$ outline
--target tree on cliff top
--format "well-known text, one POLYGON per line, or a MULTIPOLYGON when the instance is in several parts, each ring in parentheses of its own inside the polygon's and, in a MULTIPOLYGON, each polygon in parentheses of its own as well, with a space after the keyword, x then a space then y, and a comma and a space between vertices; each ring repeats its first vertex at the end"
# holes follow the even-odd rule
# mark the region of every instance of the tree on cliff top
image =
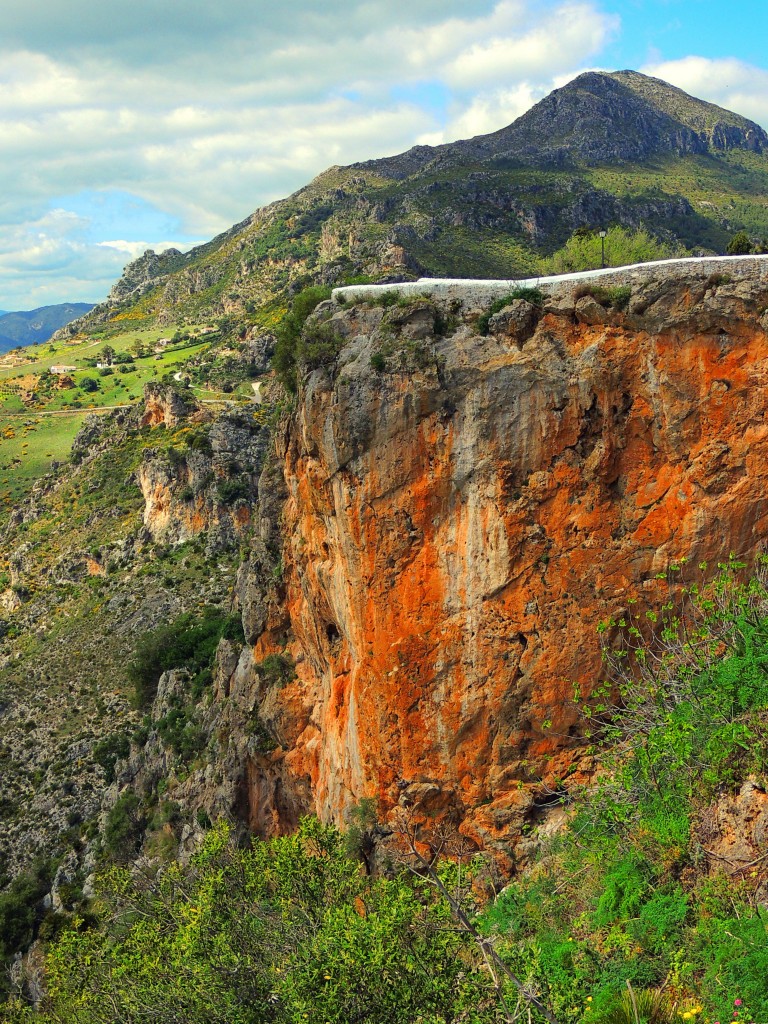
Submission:
MULTIPOLYGON (((643 229, 631 231, 619 226, 615 226, 608 229, 605 239, 605 261, 607 266, 616 267, 688 255, 682 247, 674 247, 656 238, 643 229)), ((595 231, 585 231, 581 229, 574 233, 564 246, 543 262, 542 267, 545 272, 557 274, 575 272, 601 268, 602 248, 600 235, 595 231)))
POLYGON ((751 254, 753 250, 753 246, 748 234, 744 231, 740 231, 732 237, 727 246, 727 253, 730 255, 746 255, 751 254))

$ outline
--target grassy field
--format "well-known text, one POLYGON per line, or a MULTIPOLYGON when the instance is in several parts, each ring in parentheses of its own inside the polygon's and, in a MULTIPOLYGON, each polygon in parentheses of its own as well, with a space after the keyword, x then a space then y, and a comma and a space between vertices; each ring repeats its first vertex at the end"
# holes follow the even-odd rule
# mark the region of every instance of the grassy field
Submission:
MULTIPOLYGON (((0 509, 12 507, 51 466, 52 461, 66 458, 84 417, 91 411, 129 405, 139 400, 147 383, 180 369, 190 359, 206 350, 210 344, 208 339, 192 337, 159 350, 158 339, 173 337, 174 328, 132 329, 118 336, 81 338, 38 345, 16 350, 0 358, 0 509), (98 359, 106 343, 116 352, 111 371, 104 373, 88 363, 98 359), (57 366, 75 367, 63 376, 50 374, 50 367, 57 366), (132 362, 124 362, 126 353, 132 362)), ((204 396, 214 400, 220 394, 211 391, 204 396)))

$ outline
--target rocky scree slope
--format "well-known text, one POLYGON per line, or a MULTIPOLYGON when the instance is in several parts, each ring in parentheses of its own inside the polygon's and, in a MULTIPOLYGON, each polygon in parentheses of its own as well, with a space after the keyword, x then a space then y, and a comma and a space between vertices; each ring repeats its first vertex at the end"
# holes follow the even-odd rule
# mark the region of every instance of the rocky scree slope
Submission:
POLYGON ((98 817, 108 811, 115 759, 126 754, 146 711, 136 707, 129 667, 143 636, 186 613, 198 620, 206 607, 227 615, 241 547, 254 529, 251 516, 271 432, 254 419, 254 407, 214 409, 199 405, 187 389, 151 384, 140 407, 102 417, 88 416, 74 444, 72 462, 43 478, 6 525, 0 540, 5 573, 0 599, 0 809, 0 879, 3 883, 39 855, 68 855, 69 873, 89 874, 99 846, 98 817))
POLYGON ((149 252, 129 265, 107 301, 64 333, 101 327, 115 320, 131 322, 191 322, 210 316, 236 317, 264 329, 274 325, 286 307, 286 293, 309 283, 338 284, 360 275, 376 280, 437 276, 506 278, 538 273, 541 257, 561 247, 575 230, 618 224, 630 229, 643 227, 673 245, 722 253, 731 235, 742 229, 759 238, 768 235, 766 134, 758 125, 738 115, 696 99, 659 80, 624 70, 613 74, 587 72, 548 96, 515 122, 495 133, 437 147, 420 146, 396 156, 328 170, 295 194, 258 211, 206 245, 184 254, 149 252))

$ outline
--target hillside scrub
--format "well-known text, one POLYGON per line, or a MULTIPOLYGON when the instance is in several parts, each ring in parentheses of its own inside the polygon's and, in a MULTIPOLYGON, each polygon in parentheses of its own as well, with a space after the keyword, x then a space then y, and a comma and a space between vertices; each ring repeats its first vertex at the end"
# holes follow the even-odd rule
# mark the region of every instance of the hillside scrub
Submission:
POLYGON ((660 616, 629 616, 603 625, 609 679, 605 688, 580 705, 603 767, 596 785, 574 798, 568 828, 543 850, 539 866, 513 882, 484 914, 484 925, 520 974, 535 967, 547 981, 552 1009, 563 1019, 614 1022, 620 1010, 617 1001, 628 980, 639 993, 664 990, 674 1006, 666 1021, 702 1012, 706 1021, 732 1017, 736 999, 749 1015, 744 1020, 764 1020, 768 1014, 768 952, 763 905, 767 877, 763 859, 735 861, 711 851, 717 808, 749 778, 764 788, 768 769, 768 582, 765 561, 751 580, 743 580, 739 563, 729 561, 709 588, 679 584, 684 568, 673 567, 671 595, 660 616))
POLYGON ((297 385, 297 367, 305 355, 312 359, 318 358, 319 351, 323 348, 323 339, 311 338, 305 345, 302 341, 302 332, 307 319, 319 303, 330 297, 331 289, 326 287, 313 286, 303 289, 294 299, 288 312, 277 329, 277 338, 273 360, 273 366, 280 380, 289 392, 295 393, 297 385))
POLYGON ((150 703, 156 692, 158 683, 163 672, 173 668, 183 668, 191 673, 193 689, 196 677, 209 672, 219 641, 224 637, 232 639, 242 639, 242 632, 239 617, 229 616, 215 608, 207 607, 198 615, 188 612, 148 633, 138 643, 134 656, 128 667, 128 675, 135 688, 135 702, 137 707, 145 707, 150 703))
MULTIPOLYGON (((607 231, 604 241, 605 266, 616 267, 688 255, 680 245, 671 245, 658 239, 643 229, 631 231, 619 226, 612 226, 607 231)), ((542 262, 542 272, 557 274, 575 272, 600 268, 602 261, 602 241, 597 231, 588 231, 581 229, 574 233, 564 246, 542 262)))
POLYGON ((450 911, 426 882, 402 873, 374 878, 361 871, 359 863, 347 854, 343 836, 335 829, 307 818, 294 835, 240 849, 224 824, 211 830, 189 869, 173 863, 150 882, 116 866, 103 879, 95 908, 101 926, 83 932, 74 920, 49 950, 46 961, 48 993, 39 1015, 18 1004, 7 1009, 4 1020, 94 1024, 148 1020, 202 1024, 256 1024, 313 1020, 342 1024, 354 1021, 376 1024, 464 1021, 487 1024, 502 1020, 487 974, 480 970, 475 946, 451 924, 450 911))

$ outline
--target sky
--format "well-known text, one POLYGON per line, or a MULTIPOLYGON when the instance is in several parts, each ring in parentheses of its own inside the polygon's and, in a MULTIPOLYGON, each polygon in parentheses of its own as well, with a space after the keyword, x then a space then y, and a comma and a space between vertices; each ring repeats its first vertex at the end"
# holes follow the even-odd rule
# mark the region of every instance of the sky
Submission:
POLYGON ((0 38, 0 310, 21 310, 64 301, 101 301, 128 262, 148 248, 188 247, 208 239, 267 203, 290 194, 327 167, 401 152, 418 143, 437 144, 502 128, 552 90, 584 71, 630 68, 661 77, 695 95, 733 109, 768 128, 768 0, 472 0, 280 0, 42 0, 4 0, 0 38))

